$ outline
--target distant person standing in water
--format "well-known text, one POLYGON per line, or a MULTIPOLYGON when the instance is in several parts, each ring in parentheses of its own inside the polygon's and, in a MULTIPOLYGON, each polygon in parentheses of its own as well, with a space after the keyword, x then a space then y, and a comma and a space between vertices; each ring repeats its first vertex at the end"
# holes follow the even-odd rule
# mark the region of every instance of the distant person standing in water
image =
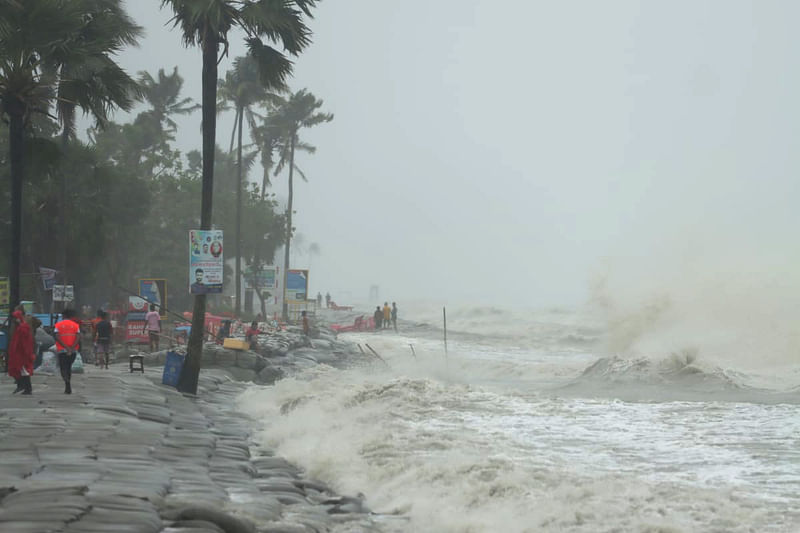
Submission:
POLYGON ((156 304, 150 304, 150 311, 145 316, 145 328, 148 333, 150 352, 158 351, 159 347, 159 340, 161 329, 160 315, 156 310, 156 304))
POLYGON ((391 315, 391 319, 394 330, 397 332, 397 316, 398 310, 396 302, 392 303, 391 315))
POLYGON ((390 327, 391 312, 391 308, 389 307, 388 302, 385 302, 383 309, 383 325, 384 329, 386 329, 390 327))
POLYGON ((382 310, 381 310, 380 306, 376 306, 376 310, 374 313, 374 325, 376 330, 380 330, 382 328, 383 314, 382 310))

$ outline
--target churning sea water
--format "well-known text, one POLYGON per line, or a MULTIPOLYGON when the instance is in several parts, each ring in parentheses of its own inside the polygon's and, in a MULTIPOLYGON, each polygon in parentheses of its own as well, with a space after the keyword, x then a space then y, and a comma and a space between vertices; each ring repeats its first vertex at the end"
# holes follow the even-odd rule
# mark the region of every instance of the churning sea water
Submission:
POLYGON ((253 386, 239 398, 240 408, 259 419, 259 440, 346 495, 361 493, 387 531, 455 532, 597 532, 800 531, 800 372, 791 364, 755 372, 727 366, 693 348, 665 353, 611 352, 604 346, 609 334, 607 324, 581 313, 563 312, 516 313, 490 308, 453 309, 449 317, 449 346, 445 355, 436 311, 417 310, 418 321, 403 321, 400 333, 350 334, 352 342, 368 343, 390 363, 341 370, 319 366, 269 387, 253 386))

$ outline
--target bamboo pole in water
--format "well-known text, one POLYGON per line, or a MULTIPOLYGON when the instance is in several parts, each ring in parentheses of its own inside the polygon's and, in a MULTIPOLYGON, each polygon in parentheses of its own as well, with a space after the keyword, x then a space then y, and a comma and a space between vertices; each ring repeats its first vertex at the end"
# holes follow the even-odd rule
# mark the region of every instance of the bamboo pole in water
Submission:
POLYGON ((444 333, 444 341, 445 355, 447 356, 448 352, 447 343, 447 326, 446 311, 446 307, 443 307, 443 311, 444 333))

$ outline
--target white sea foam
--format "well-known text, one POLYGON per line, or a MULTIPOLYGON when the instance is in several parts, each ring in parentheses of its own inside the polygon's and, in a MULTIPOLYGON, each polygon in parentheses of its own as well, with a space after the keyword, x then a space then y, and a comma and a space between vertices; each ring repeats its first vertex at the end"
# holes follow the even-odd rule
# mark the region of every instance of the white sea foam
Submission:
MULTIPOLYGON (((600 531, 797 531, 800 527, 800 454, 796 447, 800 427, 795 404, 719 400, 712 395, 703 401, 681 401, 683 380, 664 377, 685 372, 694 380, 729 384, 736 394, 749 395, 754 382, 750 375, 701 361, 613 357, 596 366, 599 356, 567 342, 560 350, 477 342, 455 335, 446 359, 440 339, 422 327, 418 337, 391 333, 352 335, 354 341, 371 344, 390 364, 341 371, 321 366, 270 387, 253 387, 240 397, 240 408, 256 417, 260 424, 258 440, 346 494, 365 493, 368 505, 377 513, 402 515, 404 520, 386 520, 386 530, 438 532, 553 531, 595 532, 600 531), (627 382, 653 390, 676 390, 672 401, 625 402, 614 399, 613 388, 627 382), (609 385, 600 395, 595 384, 609 385), (409 342, 415 345, 417 358, 412 357, 409 342)), ((560 322, 550 313, 536 317, 543 330, 565 332, 579 328, 592 329, 571 317, 560 322)))

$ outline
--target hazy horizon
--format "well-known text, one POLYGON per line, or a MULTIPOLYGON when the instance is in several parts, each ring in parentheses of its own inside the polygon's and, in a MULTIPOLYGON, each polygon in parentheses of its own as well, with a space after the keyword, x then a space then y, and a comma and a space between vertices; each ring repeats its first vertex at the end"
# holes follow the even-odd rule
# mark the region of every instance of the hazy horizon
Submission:
MULTIPOLYGON (((495 2, 471 0, 393 4, 352 0, 320 3, 313 21, 314 43, 297 61, 291 89, 309 88, 336 117, 333 122, 302 133, 319 151, 298 161, 311 181, 296 185, 296 232, 322 249, 311 261, 311 290, 363 301, 371 284, 380 285, 382 299, 520 306, 576 305, 590 299, 593 280, 604 276, 627 288, 668 290, 668 284, 725 276, 745 265, 751 277, 767 279, 790 272, 798 247, 786 238, 800 216, 794 206, 800 110, 794 101, 800 82, 787 53, 800 6, 791 2, 679 2, 660 4, 631 1, 604 3, 495 2)), ((154 2, 126 2, 130 14, 147 30, 139 48, 124 50, 119 61, 130 72, 178 67, 185 80, 184 94, 200 102, 200 52, 183 47, 179 33, 167 24, 172 14, 154 2)), ((183 152, 200 148, 200 114, 181 121, 177 144, 183 152)), ((244 48, 239 35, 234 35, 228 57, 220 64, 220 77, 244 48)), ((230 113, 219 118, 217 142, 226 147, 233 121, 230 113)), ((285 196, 285 176, 274 178, 274 192, 285 196)), ((293 267, 309 267, 308 258, 300 255, 293 267)))

